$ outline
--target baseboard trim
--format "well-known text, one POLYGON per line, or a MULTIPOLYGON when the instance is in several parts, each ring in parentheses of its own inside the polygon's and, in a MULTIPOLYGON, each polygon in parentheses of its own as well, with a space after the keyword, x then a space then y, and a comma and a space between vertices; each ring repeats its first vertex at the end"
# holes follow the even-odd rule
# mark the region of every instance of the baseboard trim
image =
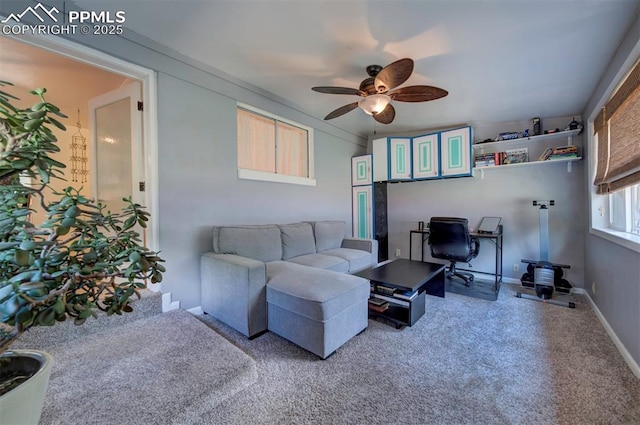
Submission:
POLYGON ((204 311, 202 310, 201 306, 196 306, 198 307, 191 308, 186 311, 190 313, 198 316, 204 315, 204 311))
MULTIPOLYGON (((515 284, 521 284, 521 282, 520 280, 515 278, 503 277, 502 279, 502 283, 515 284)), ((482 277, 474 274, 477 277, 481 278, 482 277)), ((485 278, 486 280, 486 275, 485 278)))
POLYGON ((640 366, 633 358, 607 321, 606 319, 590 296, 587 291, 583 291, 593 310, 603 326, 632 372, 640 380, 640 366))
POLYGON ((172 301, 172 297, 170 292, 167 292, 162 294, 162 313, 167 312, 173 310, 179 309, 180 305, 179 301, 172 301))

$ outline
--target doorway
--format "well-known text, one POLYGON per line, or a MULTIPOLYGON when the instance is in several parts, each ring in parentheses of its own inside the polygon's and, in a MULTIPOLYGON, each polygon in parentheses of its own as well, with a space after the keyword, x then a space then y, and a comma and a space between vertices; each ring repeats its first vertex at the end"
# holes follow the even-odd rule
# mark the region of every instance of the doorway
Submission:
MULTIPOLYGON (((129 149, 125 158, 120 151, 119 156, 122 161, 119 166, 130 166, 130 194, 135 201, 145 206, 151 217, 145 237, 147 247, 155 252, 159 250, 158 227, 156 84, 156 76, 154 71, 136 66, 65 40, 31 36, 12 37, 0 36, 0 79, 11 81, 12 77, 25 77, 16 67, 33 67, 26 78, 22 78, 20 90, 20 96, 37 87, 46 87, 49 101, 59 106, 70 118, 65 123, 67 130, 57 144, 64 149, 69 143, 75 126, 79 134, 84 133, 88 143, 96 134, 96 128, 92 129, 91 116, 88 99, 102 96, 136 86, 137 95, 134 106, 139 116, 138 124, 132 124, 134 128, 129 145, 122 149, 129 149), (44 68, 43 64, 33 66, 33 62, 47 60, 48 71, 38 76, 35 70, 44 68), (14 56, 10 58, 2 57, 14 51, 14 56), (65 84, 54 90, 50 87, 58 84, 65 84)), ((63 185, 83 185, 87 195, 96 198, 100 186, 114 179, 109 178, 117 173, 117 168, 110 172, 109 167, 100 167, 101 175, 96 174, 96 144, 87 147, 89 172, 86 181, 71 182, 69 168, 65 172, 67 180, 63 185)), ((58 159, 68 165, 70 152, 58 159)), ((34 99, 23 99, 26 103, 34 99)))

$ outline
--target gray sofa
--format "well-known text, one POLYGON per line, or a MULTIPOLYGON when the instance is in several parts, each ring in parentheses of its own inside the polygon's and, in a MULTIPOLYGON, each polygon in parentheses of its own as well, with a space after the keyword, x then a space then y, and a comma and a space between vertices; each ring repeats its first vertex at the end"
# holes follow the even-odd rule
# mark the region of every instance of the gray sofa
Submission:
POLYGON ((368 280, 350 274, 376 265, 378 246, 375 240, 346 238, 346 223, 342 221, 317 221, 278 225, 218 226, 213 228, 213 251, 201 256, 201 306, 204 311, 251 338, 269 330, 320 356, 326 358, 348 340, 366 328, 368 319, 367 300, 370 292, 368 280))

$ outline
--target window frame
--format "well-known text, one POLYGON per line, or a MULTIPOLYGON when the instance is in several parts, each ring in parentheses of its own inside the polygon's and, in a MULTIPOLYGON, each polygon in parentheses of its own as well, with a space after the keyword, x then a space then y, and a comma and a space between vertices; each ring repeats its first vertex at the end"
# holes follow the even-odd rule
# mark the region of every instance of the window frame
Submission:
POLYGON ((609 210, 609 228, 620 231, 625 232, 628 227, 630 220, 629 212, 630 210, 630 206, 628 202, 627 195, 631 188, 626 188, 608 194, 609 202, 608 206, 609 210))
MULTIPOLYGON (((313 128, 263 110, 241 102, 237 102, 236 107, 236 120, 238 109, 243 109, 252 113, 302 129, 307 132, 307 163, 308 177, 293 176, 279 173, 242 168, 238 166, 237 149, 236 152, 236 161, 238 173, 238 178, 243 179, 272 182, 310 186, 316 186, 315 169, 314 129, 313 128)), ((236 133, 236 150, 238 147, 238 136, 236 133)), ((278 141, 276 131, 276 151, 278 141)))

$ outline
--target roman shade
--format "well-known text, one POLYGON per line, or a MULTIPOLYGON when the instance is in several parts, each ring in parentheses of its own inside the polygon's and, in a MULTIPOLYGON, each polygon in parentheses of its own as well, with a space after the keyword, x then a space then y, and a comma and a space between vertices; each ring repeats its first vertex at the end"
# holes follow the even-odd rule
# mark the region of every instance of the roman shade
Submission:
POLYGON ((597 136, 597 166, 594 184, 597 188, 597 193, 604 194, 640 183, 640 61, 635 66, 618 90, 602 109, 594 121, 594 131, 597 136))

